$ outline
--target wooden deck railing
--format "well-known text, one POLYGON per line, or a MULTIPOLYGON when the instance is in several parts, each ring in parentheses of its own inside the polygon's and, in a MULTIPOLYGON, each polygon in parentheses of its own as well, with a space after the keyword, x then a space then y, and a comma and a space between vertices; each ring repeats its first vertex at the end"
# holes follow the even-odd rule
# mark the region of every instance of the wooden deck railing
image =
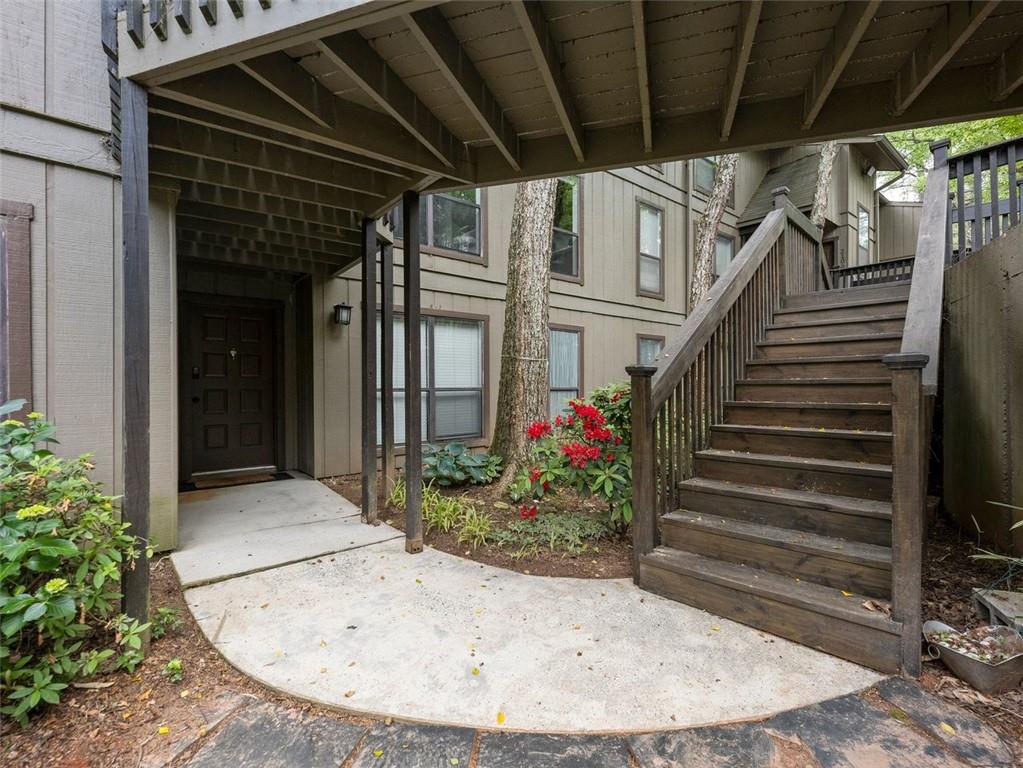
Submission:
POLYGON ((948 263, 956 262, 1000 236, 1008 228, 1020 223, 1023 206, 1023 178, 1018 171, 1018 163, 1023 160, 1023 135, 1008 141, 948 157, 949 176, 954 186, 949 199, 951 211, 946 227, 946 259, 948 263))
POLYGON ((912 278, 914 262, 914 257, 905 257, 868 264, 839 268, 831 270, 833 288, 847 288, 904 281, 912 278))
POLYGON ((722 420, 725 401, 733 398, 736 380, 742 378, 746 361, 750 359, 784 296, 811 292, 823 287, 822 254, 819 231, 788 200, 786 187, 775 190, 775 209, 768 214, 703 300, 693 308, 678 337, 667 346, 652 366, 628 367, 632 385, 633 515, 634 575, 638 582, 638 559, 656 546, 659 517, 677 506, 679 482, 692 476, 695 453, 708 447, 711 425, 722 420))
POLYGON ((921 583, 931 419, 938 381, 944 271, 949 223, 949 168, 947 157, 948 140, 932 144, 934 167, 928 174, 916 251, 914 270, 907 307, 905 327, 900 352, 885 356, 884 361, 892 373, 893 484, 892 489, 892 618, 902 624, 902 671, 915 676, 919 674, 921 658, 921 583))

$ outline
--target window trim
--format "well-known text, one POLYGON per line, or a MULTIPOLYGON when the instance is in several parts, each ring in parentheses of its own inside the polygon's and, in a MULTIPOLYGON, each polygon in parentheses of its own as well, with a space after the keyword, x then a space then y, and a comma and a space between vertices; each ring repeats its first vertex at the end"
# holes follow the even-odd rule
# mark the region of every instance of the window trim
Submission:
MULTIPOLYGON (((435 397, 429 397, 426 410, 427 418, 427 429, 422 444, 446 444, 452 442, 461 442, 470 448, 483 447, 488 446, 491 439, 490 414, 490 315, 460 312, 452 310, 424 309, 420 311, 421 319, 434 318, 475 321, 480 322, 482 335, 481 432, 480 436, 459 438, 455 437, 430 440, 428 436, 435 417, 435 397)), ((436 389, 432 386, 433 370, 427 370, 428 385, 421 388, 425 392, 432 392, 436 389)), ((405 318, 404 306, 394 305, 393 310, 393 318, 405 318)), ((395 442, 395 455, 404 455, 406 451, 406 444, 395 442)), ((432 355, 434 348, 432 342, 432 325, 428 323, 431 340, 427 345, 428 355, 432 355)), ((393 386, 393 393, 404 391, 404 387, 393 386)), ((382 445, 377 445, 377 456, 382 455, 382 445)), ((379 394, 380 376, 377 380, 379 394)), ((382 314, 378 310, 377 319, 382 314)), ((396 338, 396 349, 399 342, 396 338)))
MULTIPOLYGON (((583 237, 584 219, 583 209, 584 205, 584 175, 576 174, 577 183, 576 187, 577 193, 576 207, 578 212, 578 232, 574 233, 577 239, 578 276, 566 275, 549 270, 551 279, 580 285, 584 285, 584 241, 583 237)), ((552 232, 552 244, 553 242, 553 230, 552 232)))
MULTIPOLYGON (((489 256, 487 248, 488 202, 487 188, 478 186, 480 213, 480 255, 476 256, 458 251, 421 243, 420 248, 420 253, 481 265, 485 267, 489 265, 489 256)), ((427 211, 427 233, 428 240, 432 235, 433 220, 432 213, 433 205, 432 196, 446 194, 442 192, 422 194, 420 201, 421 206, 425 204, 427 211)), ((394 247, 399 248, 404 252, 404 238, 395 236, 394 247)))
POLYGON ((20 398, 26 399, 26 405, 18 411, 7 415, 8 418, 19 418, 32 409, 33 390, 32 367, 31 224, 34 218, 34 205, 0 198, 0 215, 3 219, 5 243, 0 267, 4 294, 0 299, 0 356, 3 360, 0 370, 0 402, 20 398))
POLYGON ((856 228, 857 256, 857 264, 863 264, 870 263, 871 249, 871 241, 870 237, 871 223, 871 214, 869 209, 857 201, 857 224, 856 228), (866 214, 866 232, 867 246, 865 250, 860 244, 860 212, 866 214))
MULTIPOLYGON (((731 242, 732 250, 732 255, 729 263, 734 260, 738 253, 736 247, 737 237, 720 231, 720 228, 716 235, 715 242, 715 249, 717 240, 719 238, 727 239, 731 242)), ((715 272, 714 276, 715 280, 720 278, 721 274, 717 273, 716 266, 717 266, 716 249, 714 262, 715 272)))
MULTIPOLYGON (((578 361, 578 381, 577 398, 584 397, 586 392, 584 375, 585 345, 585 327, 567 324, 548 322, 548 334, 553 330, 577 333, 579 338, 578 361)), ((547 413, 550 414, 550 393, 553 392, 550 381, 550 372, 548 372, 547 401, 547 413)), ((550 350, 548 350, 548 365, 550 365, 550 350)), ((560 388, 556 391, 568 391, 567 388, 560 388)))
POLYGON ((637 198, 635 210, 636 246, 636 296, 655 299, 663 301, 665 296, 666 212, 664 207, 637 198), (641 242, 641 210, 644 207, 660 212, 661 230, 659 264, 659 292, 653 292, 642 289, 640 277, 640 263, 643 255, 640 248, 641 242))
POLYGON ((666 342, 666 336, 662 335, 643 333, 636 333, 636 358, 637 364, 639 364, 641 347, 642 341, 658 341, 661 345, 661 351, 663 352, 666 342))

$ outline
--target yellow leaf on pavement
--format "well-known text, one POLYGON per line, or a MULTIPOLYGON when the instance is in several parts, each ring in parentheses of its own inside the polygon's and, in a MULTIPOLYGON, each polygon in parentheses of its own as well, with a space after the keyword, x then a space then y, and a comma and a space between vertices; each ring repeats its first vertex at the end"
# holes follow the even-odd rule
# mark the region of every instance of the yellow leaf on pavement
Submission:
POLYGON ((955 735, 956 731, 954 727, 946 722, 942 721, 939 724, 940 729, 946 733, 950 735, 955 735))
POLYGON ((506 719, 505 713, 503 711, 499 711, 496 717, 496 721, 499 725, 504 723, 506 719))
POLYGON ((158 732, 160 735, 164 735, 169 734, 170 730, 170 728, 166 726, 163 726, 159 727, 158 732))

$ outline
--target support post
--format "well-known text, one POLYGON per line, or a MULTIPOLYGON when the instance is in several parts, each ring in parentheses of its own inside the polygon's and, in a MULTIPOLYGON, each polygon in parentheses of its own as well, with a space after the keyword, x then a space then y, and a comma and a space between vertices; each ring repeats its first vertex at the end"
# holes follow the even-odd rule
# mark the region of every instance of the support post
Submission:
POLYGON ((377 519, 376 454, 376 358, 377 351, 376 334, 376 241, 375 219, 365 218, 362 223, 361 321, 362 393, 361 405, 362 415, 362 456, 361 460, 362 488, 361 496, 362 520, 367 523, 375 523, 377 519))
MULTIPOLYGON (((780 250, 778 262, 779 266, 780 293, 779 299, 784 305, 784 298, 791 294, 788 284, 788 276, 789 272, 787 262, 788 228, 787 224, 780 239, 780 250)), ((786 186, 781 186, 772 190, 773 208, 783 210, 787 207, 790 188, 786 186)))
POLYGON ((639 558, 655 549, 657 534, 657 517, 655 435, 651 380, 657 369, 653 366, 636 365, 625 368, 631 380, 632 472, 632 492, 633 580, 638 584, 640 579, 639 558))
POLYGON ((381 386, 382 477, 380 491, 381 507, 385 506, 394 486, 396 470, 394 437, 393 368, 394 341, 393 334, 394 296, 393 245, 385 242, 381 249, 381 368, 380 372, 381 386))
POLYGON ((422 493, 421 367, 420 248, 419 215, 420 197, 418 192, 406 191, 402 197, 404 234, 403 283, 404 292, 405 362, 405 450, 406 512, 406 552, 415 554, 423 550, 422 493))
MULTIPOLYGON (((141 540, 143 548, 148 545, 150 514, 150 369, 149 302, 149 177, 148 150, 148 97, 145 88, 130 79, 121 79, 121 105, 123 269, 123 470, 124 484, 121 508, 122 519, 131 525, 128 532, 141 540)), ((130 618, 146 623, 149 612, 149 562, 144 550, 132 568, 125 568, 122 578, 123 610, 130 618)))
POLYGON ((892 489, 892 618, 902 624, 901 668, 905 674, 915 677, 921 672, 921 588, 928 452, 926 442, 926 418, 921 380, 923 370, 929 358, 926 354, 897 353, 886 355, 882 360, 892 373, 893 484, 892 489))

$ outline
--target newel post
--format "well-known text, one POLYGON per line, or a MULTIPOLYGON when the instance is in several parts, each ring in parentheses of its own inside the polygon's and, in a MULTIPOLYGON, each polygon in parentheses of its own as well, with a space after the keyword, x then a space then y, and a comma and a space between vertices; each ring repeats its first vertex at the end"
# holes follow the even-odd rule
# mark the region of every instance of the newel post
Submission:
POLYGON ((635 583, 639 584, 639 563, 641 556, 652 551, 656 544, 657 527, 655 433, 652 400, 652 377, 657 369, 653 366, 636 365, 625 368, 631 379, 632 479, 632 497, 633 575, 635 583))
POLYGON ((892 618, 902 624, 902 672, 917 677, 921 670, 921 595, 922 561, 926 496, 926 418, 921 380, 923 370, 929 359, 928 355, 916 353, 888 354, 882 359, 892 374, 892 448, 893 470, 892 493, 892 618))
MULTIPOLYGON (((778 262, 779 266, 780 299, 782 300, 790 293, 788 286, 787 244, 788 239, 787 234, 788 228, 786 223, 779 241, 780 249, 778 262)), ((790 188, 784 185, 773 189, 771 192, 773 200, 773 207, 784 211, 787 207, 790 188)))
MULTIPOLYGON (((932 154, 933 169, 948 165, 948 151, 950 147, 950 139, 944 138, 930 143, 929 148, 932 154)), ((952 242, 952 201, 954 196, 949 192, 946 199, 947 211, 945 233, 945 265, 951 264, 952 242)), ((956 203, 962 205, 962 200, 956 203)), ((960 234, 961 240, 964 235, 960 234)))

